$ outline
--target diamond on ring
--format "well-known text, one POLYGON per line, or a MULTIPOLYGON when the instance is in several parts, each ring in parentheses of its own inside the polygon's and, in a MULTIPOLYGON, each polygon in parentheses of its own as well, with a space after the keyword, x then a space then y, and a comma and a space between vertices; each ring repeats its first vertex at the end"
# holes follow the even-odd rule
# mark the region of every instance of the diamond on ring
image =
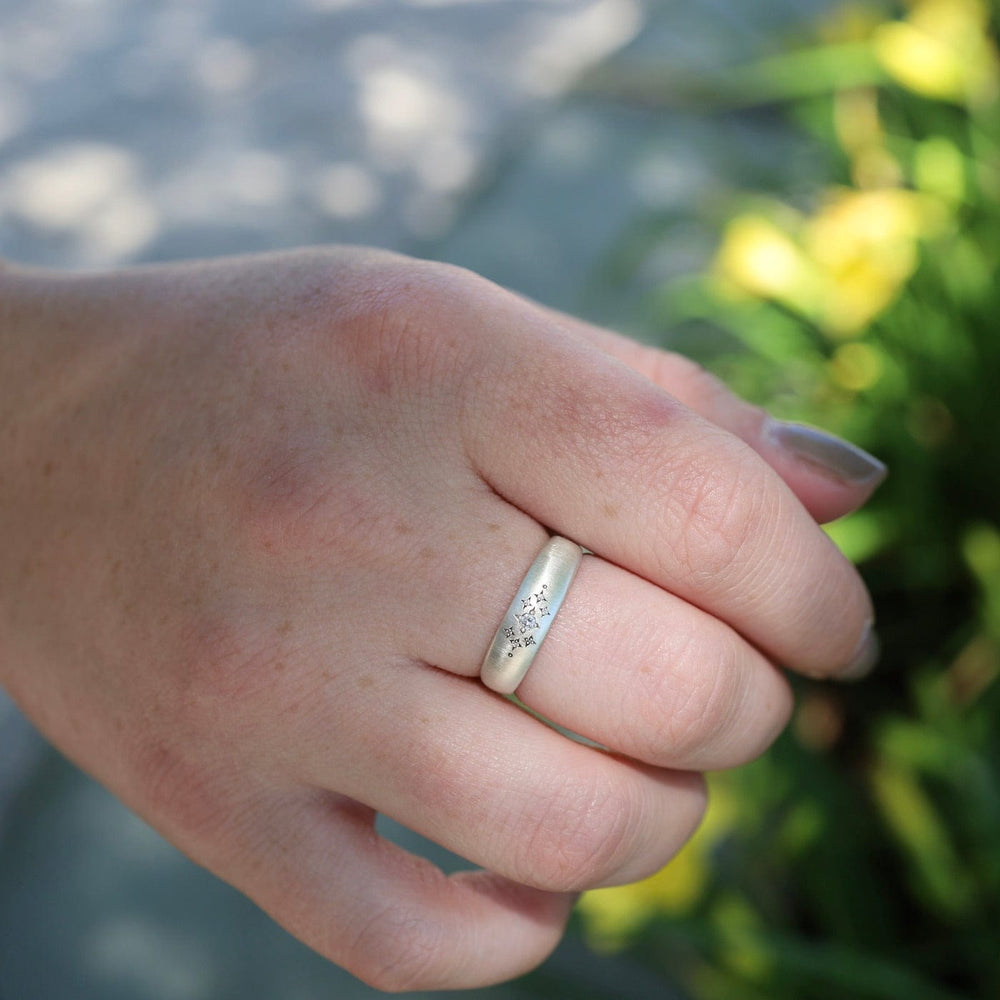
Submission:
POLYGON ((559 536, 553 536, 540 551, 524 578, 496 632, 481 669, 481 678, 488 688, 504 694, 512 694, 525 676, 562 603, 582 559, 583 550, 578 544, 559 536))

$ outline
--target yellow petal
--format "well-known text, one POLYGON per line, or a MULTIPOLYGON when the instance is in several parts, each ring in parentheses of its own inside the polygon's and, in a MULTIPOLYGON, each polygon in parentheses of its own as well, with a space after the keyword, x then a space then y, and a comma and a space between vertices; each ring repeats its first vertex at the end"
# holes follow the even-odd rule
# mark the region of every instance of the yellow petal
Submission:
POLYGON ((931 98, 963 102, 980 103, 996 96, 999 76, 997 54, 987 34, 988 12, 980 0, 923 0, 915 4, 906 20, 889 22, 878 27, 872 34, 874 52, 885 70, 901 84, 914 92, 931 98))
POLYGON ((743 291, 761 298, 777 300, 800 312, 810 314, 819 296, 813 267, 793 238, 764 216, 746 215, 735 218, 727 228, 714 267, 716 275, 743 291))

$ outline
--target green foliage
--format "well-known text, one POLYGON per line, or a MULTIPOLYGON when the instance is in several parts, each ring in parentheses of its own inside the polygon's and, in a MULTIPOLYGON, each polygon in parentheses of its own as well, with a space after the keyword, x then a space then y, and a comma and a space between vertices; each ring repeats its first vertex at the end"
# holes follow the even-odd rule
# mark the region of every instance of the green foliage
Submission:
MULTIPOLYGON (((742 72, 768 102, 783 97, 794 120, 825 148, 837 187, 817 187, 814 208, 805 213, 747 193, 725 230, 716 262, 707 273, 657 291, 654 308, 673 338, 742 392, 785 416, 821 425, 854 440, 887 462, 892 474, 866 509, 829 528, 834 539, 858 562, 875 596, 885 653, 873 677, 849 689, 802 681, 794 726, 763 760, 713 783, 725 815, 678 864, 678 877, 693 885, 685 866, 698 865, 698 892, 656 908, 642 895, 644 920, 622 940, 612 941, 705 1000, 876 998, 907 1000, 1000 996, 1000 488, 1000 289, 1000 79, 995 46, 997 11, 972 0, 917 0, 895 14, 853 8, 819 29, 820 74, 809 79, 801 50, 742 72)), ((583 908, 587 926, 600 926, 600 896, 583 908)))

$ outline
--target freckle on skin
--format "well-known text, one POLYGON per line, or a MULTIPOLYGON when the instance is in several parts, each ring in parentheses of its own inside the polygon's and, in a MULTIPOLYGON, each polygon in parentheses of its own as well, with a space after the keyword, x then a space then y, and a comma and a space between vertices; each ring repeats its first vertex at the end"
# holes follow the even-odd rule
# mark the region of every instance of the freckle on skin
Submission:
POLYGON ((46 477, 51 477, 54 467, 52 461, 46 461, 43 466, 43 475, 46 477))
POLYGON ((397 533, 405 535, 413 533, 413 526, 408 524, 405 522, 399 522, 396 526, 397 533))
POLYGON ((620 506, 610 503, 605 503, 603 506, 603 512, 609 519, 613 519, 617 517, 620 511, 620 506))
POLYGON ((489 523, 487 526, 487 530, 493 533, 500 531, 500 525, 496 523, 489 523))
POLYGON ((285 620, 276 629, 277 634, 284 636, 289 634, 293 631, 293 626, 291 620, 285 620))
POLYGON ((357 678, 357 686, 362 689, 368 689, 372 687, 374 683, 373 679, 370 676, 364 675, 357 678))
POLYGON ((419 555, 421 559, 428 560, 433 558, 436 556, 436 552, 433 548, 426 547, 420 550, 419 555))

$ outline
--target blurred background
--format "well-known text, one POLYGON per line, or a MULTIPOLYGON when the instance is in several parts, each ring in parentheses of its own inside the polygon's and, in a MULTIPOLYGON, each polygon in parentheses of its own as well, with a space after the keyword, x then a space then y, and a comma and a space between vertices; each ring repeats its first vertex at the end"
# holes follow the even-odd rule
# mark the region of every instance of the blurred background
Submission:
MULTIPOLYGON (((829 527, 834 540, 859 564, 875 594, 885 655, 875 676, 852 689, 799 681, 794 724, 764 760, 712 779, 712 807, 700 834, 664 872, 645 883, 585 895, 567 941, 540 971, 511 985, 467 993, 487 997, 949 1000, 1000 997, 1000 490, 1000 322, 1000 63, 996 52, 997 0, 913 0, 903 3, 792 0, 0 0, 0 255, 50 266, 87 268, 325 242, 366 242, 462 264, 538 299, 692 355, 781 416, 816 423, 850 438, 888 462, 893 474, 867 509, 829 527)), ((230 997, 359 998, 377 995, 301 947, 236 893, 191 864, 44 744, 0 694, 0 1000, 223 1000, 230 997)), ((456 863, 388 825, 387 832, 450 866, 456 863)))

